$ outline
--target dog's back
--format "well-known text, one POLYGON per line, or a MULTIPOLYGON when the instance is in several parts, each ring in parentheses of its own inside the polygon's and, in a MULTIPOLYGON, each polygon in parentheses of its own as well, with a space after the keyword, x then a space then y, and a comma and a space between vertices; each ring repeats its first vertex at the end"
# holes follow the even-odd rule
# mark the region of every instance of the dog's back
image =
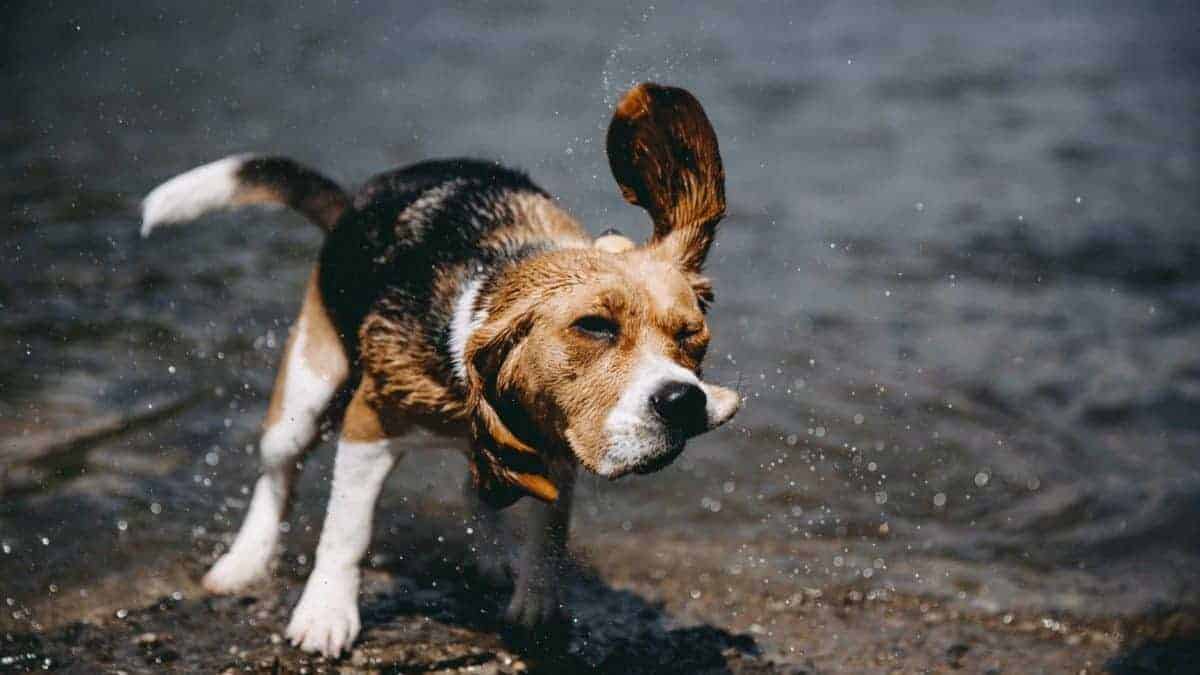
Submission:
POLYGON ((363 185, 328 237, 320 255, 321 289, 341 331, 350 337, 356 334, 367 314, 378 311, 393 321, 420 317, 429 336, 443 348, 448 341, 453 297, 468 280, 537 252, 566 245, 588 245, 585 233, 567 214, 556 207, 549 195, 522 173, 491 163, 466 158, 424 162, 378 175, 363 185))
POLYGON ((413 412, 442 416, 458 409, 464 393, 462 377, 457 376, 455 323, 469 322, 481 287, 509 265, 536 253, 563 247, 587 247, 591 243, 583 229, 524 174, 493 163, 465 158, 424 162, 375 176, 364 185, 334 226, 321 251, 319 273, 321 293, 349 353, 379 381, 381 392, 404 399, 413 412))
POLYGON ((317 266, 314 304, 323 307, 336 333, 353 376, 367 372, 379 382, 377 391, 419 418, 444 421, 456 418, 464 407, 464 385, 455 328, 467 329, 475 313, 474 299, 506 267, 538 252, 567 247, 589 247, 591 243, 583 228, 526 175, 493 162, 462 158, 426 161, 380 174, 367 181, 351 199, 335 182, 287 158, 240 155, 220 160, 177 176, 152 192, 144 202, 143 236, 161 225, 189 221, 206 212, 249 204, 289 205, 327 232, 317 266))

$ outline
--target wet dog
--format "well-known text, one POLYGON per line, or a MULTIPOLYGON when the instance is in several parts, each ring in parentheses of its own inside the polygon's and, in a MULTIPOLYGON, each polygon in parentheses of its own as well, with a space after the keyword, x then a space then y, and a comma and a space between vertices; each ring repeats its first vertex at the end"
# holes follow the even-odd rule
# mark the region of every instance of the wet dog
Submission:
POLYGON ((529 494, 540 500, 518 567, 507 618, 530 629, 554 620, 561 610, 556 573, 565 550, 575 466, 609 477, 656 471, 673 461, 689 438, 729 421, 741 403, 735 392, 699 379, 709 336, 704 314, 714 295, 701 269, 725 210, 724 175, 714 132, 698 100, 682 89, 644 83, 619 101, 607 133, 607 153, 623 198, 649 212, 654 234, 640 247, 616 234, 594 240, 527 176, 491 163, 465 159, 425 162, 376 176, 352 198, 332 181, 285 158, 232 156, 179 175, 153 190, 143 202, 143 236, 162 224, 187 221, 213 210, 252 204, 287 205, 328 232, 277 376, 260 443, 262 471, 242 526, 232 546, 204 577, 205 588, 217 593, 237 592, 267 575, 299 459, 317 440, 318 426, 341 392, 350 397, 343 410, 331 494, 313 569, 286 633, 303 650, 335 656, 351 645, 359 631, 359 563, 369 545, 374 507, 386 477, 403 449, 396 440, 415 427, 468 437, 471 474, 467 492, 485 541, 492 542, 498 510, 529 494))

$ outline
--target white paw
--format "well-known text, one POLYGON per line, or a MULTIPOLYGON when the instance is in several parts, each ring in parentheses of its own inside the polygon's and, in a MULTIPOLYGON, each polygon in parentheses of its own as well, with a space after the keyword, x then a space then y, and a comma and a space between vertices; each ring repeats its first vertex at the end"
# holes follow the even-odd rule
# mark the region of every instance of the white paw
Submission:
POLYGON ((294 611, 286 633, 292 645, 308 652, 319 653, 332 659, 350 647, 360 630, 360 622, 357 604, 358 571, 339 574, 322 574, 315 571, 307 583, 299 603, 294 611))
POLYGON ((220 558, 203 578, 202 584, 205 589, 214 594, 235 594, 267 577, 269 572, 269 557, 240 554, 236 551, 231 551, 220 558))

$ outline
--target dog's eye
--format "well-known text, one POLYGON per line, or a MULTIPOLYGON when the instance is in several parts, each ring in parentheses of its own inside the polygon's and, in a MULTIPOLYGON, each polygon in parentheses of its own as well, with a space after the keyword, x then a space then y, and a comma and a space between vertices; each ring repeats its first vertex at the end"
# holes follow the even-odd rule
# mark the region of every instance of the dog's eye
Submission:
POLYGON ((619 333, 619 327, 616 322, 606 317, 595 315, 589 315, 578 319, 571 325, 575 330, 587 336, 595 339, 612 340, 616 338, 619 333))
POLYGON ((685 343, 694 338, 702 332, 703 328, 702 326, 687 326, 679 330, 676 335, 677 342, 681 343, 685 343))

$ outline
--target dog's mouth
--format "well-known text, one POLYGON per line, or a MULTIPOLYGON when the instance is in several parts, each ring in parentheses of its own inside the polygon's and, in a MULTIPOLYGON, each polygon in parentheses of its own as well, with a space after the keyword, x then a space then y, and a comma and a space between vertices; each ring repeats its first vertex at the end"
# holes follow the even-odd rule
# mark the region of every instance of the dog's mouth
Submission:
POLYGON ((654 473, 670 465, 682 452, 685 446, 684 442, 680 441, 679 443, 673 445, 666 451, 638 464, 633 468, 633 472, 642 475, 654 473))
POLYGON ((660 471, 675 461, 685 449, 687 441, 710 431, 720 424, 692 424, 685 427, 666 427, 660 422, 636 426, 637 434, 630 434, 624 438, 610 439, 610 445, 593 471, 611 480, 615 480, 630 474, 646 475, 660 471))
POLYGON ((654 473, 670 465, 684 450, 687 440, 698 435, 704 431, 703 429, 692 430, 674 429, 666 430, 665 450, 639 462, 632 468, 632 472, 642 475, 654 473))

